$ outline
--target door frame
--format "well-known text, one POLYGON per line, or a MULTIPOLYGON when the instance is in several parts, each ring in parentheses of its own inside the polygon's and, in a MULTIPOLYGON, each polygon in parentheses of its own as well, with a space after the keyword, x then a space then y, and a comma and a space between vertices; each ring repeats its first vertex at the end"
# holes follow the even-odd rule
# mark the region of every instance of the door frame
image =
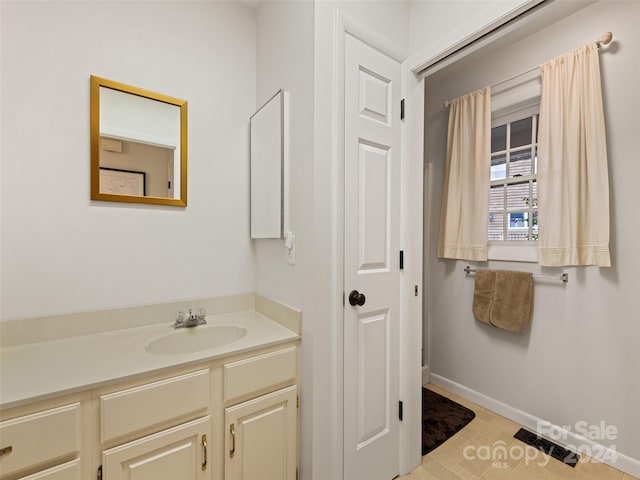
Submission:
MULTIPOLYGON (((403 420, 400 424, 399 459, 399 474, 407 474, 421 463, 421 436, 422 336, 414 333, 422 331, 422 233, 423 194, 422 185, 423 167, 421 142, 411 140, 424 123, 416 117, 418 110, 409 106, 405 100, 405 119, 401 125, 400 249, 404 251, 404 268, 400 273, 400 311, 399 342, 400 362, 399 396, 403 404, 403 420)), ((345 51, 346 35, 351 35, 401 63, 401 98, 420 90, 423 81, 407 69, 406 61, 409 56, 407 51, 338 9, 335 18, 335 116, 336 162, 335 167, 336 191, 334 225, 336 244, 336 264, 334 272, 334 290, 336 297, 336 324, 335 328, 336 342, 334 346, 336 393, 334 410, 339 431, 336 431, 335 457, 339 466, 336 470, 336 479, 343 479, 344 451, 343 432, 344 426, 343 415, 344 395, 343 384, 344 314, 342 298, 344 290, 344 228, 345 108, 345 51)))
MULTIPOLYGON (((429 161, 425 157, 424 139, 425 77, 436 70, 424 71, 438 60, 429 49, 420 51, 412 55, 370 28, 337 9, 334 18, 333 92, 332 119, 333 126, 331 148, 333 153, 331 165, 332 199, 330 227, 336 243, 331 252, 332 256, 329 309, 332 320, 329 337, 332 343, 328 350, 333 359, 329 382, 334 389, 329 409, 333 415, 329 431, 333 441, 332 456, 336 463, 332 469, 335 480, 343 480, 343 424, 342 407, 344 402, 343 381, 343 343, 344 241, 344 84, 345 36, 350 34, 401 62, 401 97, 405 99, 405 119, 401 126, 401 224, 400 247, 405 253, 404 269, 401 273, 400 286, 400 397, 404 405, 404 421, 400 423, 400 474, 407 474, 421 463, 421 386, 428 382, 430 370, 428 348, 423 362, 423 335, 414 335, 423 330, 423 311, 426 328, 430 328, 428 288, 423 271, 429 272, 429 256, 423 257, 423 242, 430 246, 434 219, 424 217, 425 197, 424 188, 430 186, 429 161), (418 287, 418 296, 413 296, 413 289, 418 287)), ((441 54, 457 53, 483 34, 489 33, 539 4, 543 0, 524 0, 517 8, 477 28, 473 38, 465 38, 448 46, 441 54)), ((443 65, 454 59, 448 60, 439 64, 443 65)))

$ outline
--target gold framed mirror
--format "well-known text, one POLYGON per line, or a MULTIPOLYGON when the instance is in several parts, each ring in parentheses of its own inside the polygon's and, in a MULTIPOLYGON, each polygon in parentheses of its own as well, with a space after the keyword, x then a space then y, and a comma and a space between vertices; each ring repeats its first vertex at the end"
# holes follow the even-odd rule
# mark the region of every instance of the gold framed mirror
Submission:
POLYGON ((91 200, 179 206, 187 207, 187 101, 91 75, 90 101, 91 183, 91 200))

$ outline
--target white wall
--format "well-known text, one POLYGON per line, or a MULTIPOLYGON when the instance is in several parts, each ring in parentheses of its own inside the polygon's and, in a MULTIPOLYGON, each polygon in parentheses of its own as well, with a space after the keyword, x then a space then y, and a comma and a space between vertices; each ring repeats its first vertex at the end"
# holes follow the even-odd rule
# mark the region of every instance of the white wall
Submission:
POLYGON ((301 356, 301 420, 300 465, 302 478, 309 478, 314 450, 312 440, 314 402, 313 398, 314 376, 313 356, 314 332, 317 322, 312 313, 314 297, 314 291, 312 287, 314 241, 313 236, 313 108, 314 11, 313 2, 263 1, 257 7, 257 30, 256 107, 260 106, 281 88, 289 92, 290 138, 290 177, 289 228, 296 234, 296 264, 287 264, 284 240, 272 239, 253 240, 255 260, 256 293, 303 310, 301 356))
MULTIPOLYGON (((637 130, 640 99, 636 92, 640 79, 640 33, 636 25, 640 14, 640 2, 600 1, 572 15, 494 53, 481 52, 427 78, 426 144, 432 187, 427 200, 434 226, 425 255, 429 256, 432 267, 426 280, 431 287, 430 324, 430 366, 433 373, 515 408, 558 425, 574 425, 581 420, 597 426, 601 420, 618 428, 618 438, 612 443, 638 467, 640 459, 640 417, 636 411, 640 401, 640 385, 638 378, 640 325, 638 312, 640 308, 639 288, 640 254, 637 247, 640 225, 637 221, 637 180, 640 176, 640 165, 637 160, 637 130), (590 267, 562 269, 569 274, 569 284, 536 282, 534 313, 530 330, 521 336, 491 328, 474 320, 471 310, 474 282, 462 272, 466 262, 436 259, 436 251, 445 151, 447 113, 442 106, 443 101, 511 76, 598 38, 606 30, 613 31, 615 43, 600 52, 605 107, 611 194, 611 247, 613 267, 609 269, 590 267)), ((542 269, 535 264, 488 262, 479 268, 501 268, 556 274, 561 269, 542 269)))
POLYGON ((268 1, 259 3, 257 10, 257 36, 256 107, 260 107, 281 88, 289 92, 290 143, 290 178, 289 227, 296 235, 296 264, 287 264, 284 239, 261 239, 253 241, 256 266, 256 292, 275 300, 301 308, 304 301, 310 268, 312 218, 309 212, 312 208, 313 120, 313 4, 309 2, 268 1))
POLYGON ((248 193, 248 119, 255 107, 255 10, 240 2, 1 2, 2 194, 1 272, 2 320, 254 291, 253 257, 249 240, 248 193), (89 78, 92 74, 188 100, 189 207, 185 208, 130 205, 89 200, 89 78))

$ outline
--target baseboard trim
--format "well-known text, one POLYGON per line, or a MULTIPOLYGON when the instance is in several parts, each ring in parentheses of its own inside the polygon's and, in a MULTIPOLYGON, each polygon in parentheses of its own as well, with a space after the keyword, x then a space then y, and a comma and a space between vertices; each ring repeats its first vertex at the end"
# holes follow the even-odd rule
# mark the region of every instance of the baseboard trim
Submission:
MULTIPOLYGON (((602 462, 635 477, 640 477, 640 461, 616 451, 561 427, 551 424, 540 418, 518 409, 444 377, 431 372, 428 376, 429 382, 442 387, 464 398, 520 424, 535 433, 541 423, 548 425, 549 430, 562 439, 550 438, 551 440, 561 444, 568 449, 575 445, 586 446, 588 451, 599 453, 602 462)), ((425 371, 423 366, 423 381, 425 371)), ((578 453, 582 453, 578 447, 578 453)))

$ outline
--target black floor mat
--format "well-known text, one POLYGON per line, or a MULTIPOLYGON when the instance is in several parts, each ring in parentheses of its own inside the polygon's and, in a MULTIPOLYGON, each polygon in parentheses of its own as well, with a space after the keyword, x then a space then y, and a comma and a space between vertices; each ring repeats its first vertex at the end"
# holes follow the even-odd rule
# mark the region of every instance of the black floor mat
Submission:
POLYGON ((422 455, 425 455, 443 443, 466 425, 475 417, 475 413, 469 409, 424 387, 423 388, 422 439, 422 455))

